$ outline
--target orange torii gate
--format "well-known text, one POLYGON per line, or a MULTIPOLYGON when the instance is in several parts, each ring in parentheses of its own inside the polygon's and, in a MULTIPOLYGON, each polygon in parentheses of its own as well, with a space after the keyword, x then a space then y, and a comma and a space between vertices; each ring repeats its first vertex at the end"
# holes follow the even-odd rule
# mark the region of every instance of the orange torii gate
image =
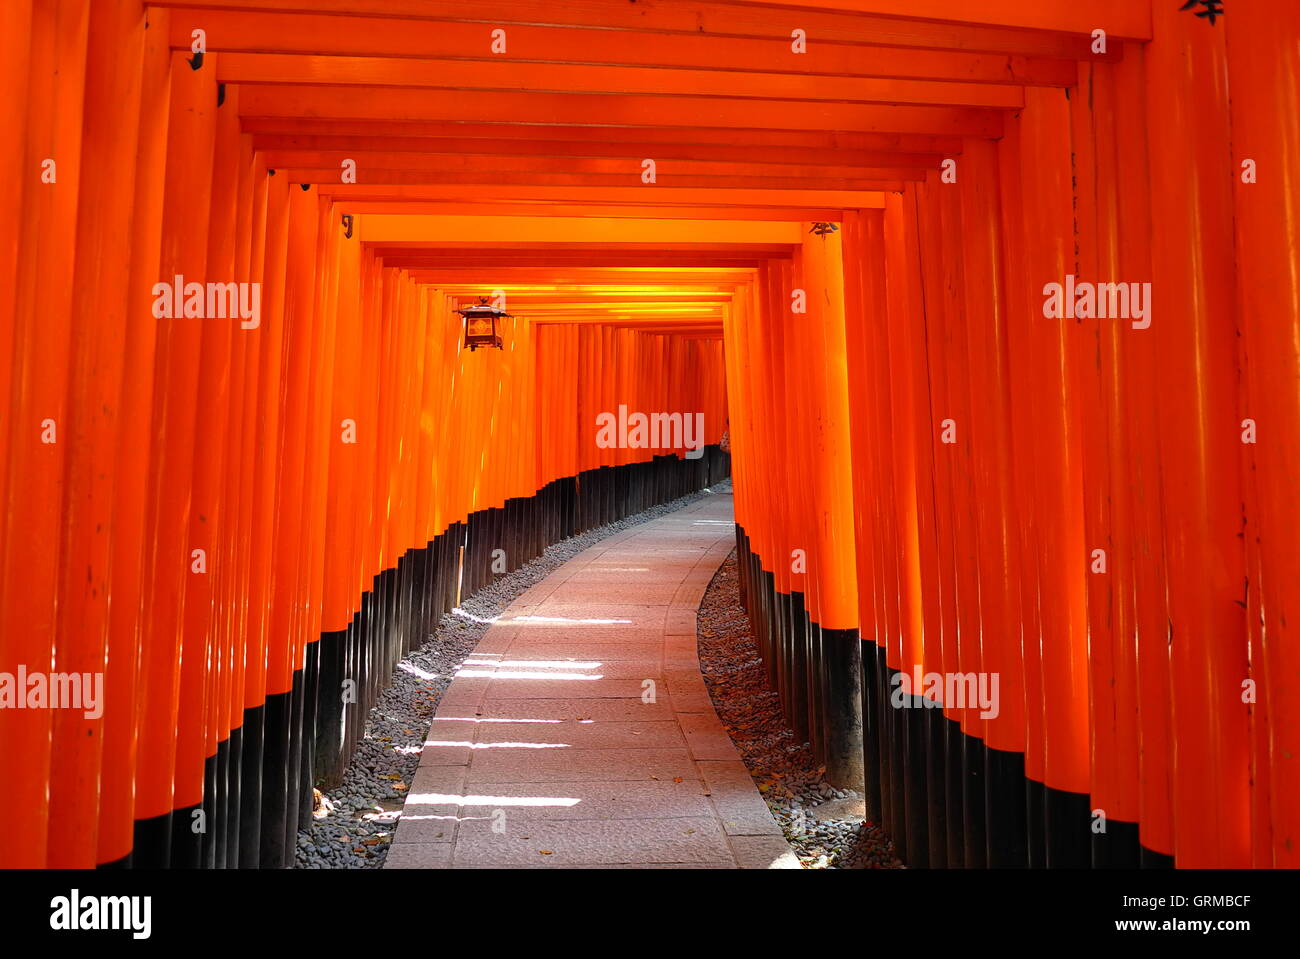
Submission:
POLYGON ((492 580, 494 548, 515 568, 554 541, 714 482, 732 470, 745 601, 788 719, 842 784, 857 785, 909 864, 940 866, 1296 866, 1300 847, 1300 723, 1295 634, 1300 426, 1296 233, 1300 14, 1292 4, 1236 0, 1218 21, 1164 0, 786 0, 664 0, 647 4, 386 0, 199 0, 7 0, 0 16, 0 318, 0 707, 0 794, 1 866, 287 866, 315 784, 337 777, 391 668, 462 595, 492 580), (600 446, 595 418, 623 407, 704 414, 706 454, 600 446), (28 707, 31 676, 100 676, 102 710, 28 707), (504 292, 503 350, 465 350, 456 308, 504 292), (1103 285, 1123 316, 1050 297, 1103 285), (726 426, 735 458, 716 448, 726 426))

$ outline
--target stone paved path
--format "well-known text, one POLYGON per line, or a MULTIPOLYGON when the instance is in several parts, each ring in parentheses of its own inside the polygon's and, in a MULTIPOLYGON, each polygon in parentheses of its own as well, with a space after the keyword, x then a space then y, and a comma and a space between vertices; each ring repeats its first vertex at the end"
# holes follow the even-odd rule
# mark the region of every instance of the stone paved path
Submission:
POLYGON ((714 711, 697 663, 696 610, 710 580, 735 543, 730 494, 714 494, 672 514, 615 534, 580 554, 527 591, 492 626, 442 697, 385 868, 464 868, 517 867, 800 868, 714 711))

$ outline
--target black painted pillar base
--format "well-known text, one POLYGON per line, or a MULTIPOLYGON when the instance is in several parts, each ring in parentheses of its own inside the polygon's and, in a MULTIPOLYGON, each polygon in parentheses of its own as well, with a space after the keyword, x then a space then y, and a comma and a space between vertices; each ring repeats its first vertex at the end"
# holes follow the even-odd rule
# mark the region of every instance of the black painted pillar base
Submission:
POLYGON ((1142 846, 1140 856, 1142 869, 1172 869, 1176 865, 1172 856, 1154 851, 1142 846))
POLYGON ((1091 864, 1091 809, 1088 795, 1063 791, 1048 787, 1044 787, 1044 817, 1046 832, 1047 868, 1067 868, 1072 869, 1089 868, 1091 864))
POLYGON ((133 837, 133 868, 152 869, 161 869, 170 868, 171 862, 172 812, 134 822, 133 837))
POLYGON ((880 649, 873 643, 864 643, 860 651, 862 712, 863 758, 865 819, 869 822, 878 823, 882 821, 882 761, 880 747, 879 699, 878 664, 880 649))
POLYGON ((924 697, 901 693, 903 706, 898 710, 904 735, 903 781, 906 816, 906 847, 911 863, 924 867, 930 860, 928 809, 932 803, 946 804, 945 781, 940 779, 931 784, 926 774, 927 764, 926 759, 932 710, 926 707, 924 697))
POLYGON ((318 642, 320 669, 316 707, 316 739, 313 753, 314 763, 315 785, 324 790, 332 788, 341 783, 346 765, 344 685, 348 629, 323 634, 318 642))
POLYGON ((963 815, 962 826, 965 869, 982 869, 987 867, 987 845, 986 796, 984 779, 986 764, 986 746, 982 740, 961 732, 959 723, 952 722, 962 743, 961 758, 963 815))
POLYGON ((259 861, 262 868, 286 868, 291 862, 290 849, 286 848, 286 821, 289 811, 290 726, 292 718, 293 696, 291 691, 270 695, 266 698, 263 749, 261 827, 259 861))
POLYGON ((862 645, 856 629, 821 629, 823 673, 826 678, 824 713, 827 719, 826 778, 836 788, 853 790, 860 794, 864 794, 862 695, 861 685, 862 645))
MULTIPOLYGON (((961 828, 963 811, 960 787, 960 730, 937 708, 921 708, 920 713, 925 722, 926 742, 925 778, 929 784, 926 812, 928 853, 929 868, 960 868, 964 862, 961 828)), ((921 697, 917 702, 927 702, 921 697)))
POLYGON ((218 867, 233 869, 239 867, 239 837, 241 829, 242 777, 243 724, 232 731, 229 738, 229 752, 226 812, 225 854, 218 867))
POLYGON ((1139 837, 1139 829, 1137 824, 1108 818, 1104 823, 1104 831, 1096 831, 1101 827, 1094 819, 1091 849, 1091 864, 1094 869, 1136 869, 1142 866, 1142 850, 1139 837))
POLYGON ((1027 868, 1029 864, 1027 837, 1027 812, 1023 754, 985 747, 986 863, 991 868, 1027 868))
POLYGON ((172 835, 171 840, 171 859, 168 868, 179 869, 196 869, 202 865, 202 833, 198 830, 206 830, 211 823, 201 802, 173 810, 171 820, 172 835))
POLYGON ((265 729, 265 706, 258 706, 244 711, 241 777, 240 826, 238 866, 242 869, 260 869, 261 859, 260 849, 263 749, 265 729))

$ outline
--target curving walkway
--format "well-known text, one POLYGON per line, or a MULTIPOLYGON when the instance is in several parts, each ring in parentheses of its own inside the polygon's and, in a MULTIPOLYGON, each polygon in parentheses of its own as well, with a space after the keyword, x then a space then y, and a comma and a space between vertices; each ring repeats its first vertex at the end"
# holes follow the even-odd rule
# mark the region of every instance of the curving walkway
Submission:
POLYGON ((697 665, 696 610, 712 576, 735 544, 730 494, 713 494, 681 510, 613 535, 583 552, 521 595, 490 629, 441 699, 385 868, 622 867, 800 868, 713 709, 697 665))

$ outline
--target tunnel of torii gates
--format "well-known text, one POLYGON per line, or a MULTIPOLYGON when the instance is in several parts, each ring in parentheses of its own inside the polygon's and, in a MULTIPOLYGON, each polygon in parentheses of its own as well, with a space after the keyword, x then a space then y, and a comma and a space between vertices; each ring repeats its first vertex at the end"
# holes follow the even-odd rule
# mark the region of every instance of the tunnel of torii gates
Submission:
POLYGON ((732 477, 742 592, 773 687, 797 736, 811 742, 832 781, 865 790, 868 809, 910 866, 1295 866, 1300 863, 1300 375, 1300 4, 1270 0, 783 0, 677 0, 608 4, 538 0, 6 0, 0 7, 0 463, 0 866, 288 866, 316 784, 335 783, 394 664, 467 594, 549 544, 732 477), (623 412, 703 414, 701 450, 670 436, 601 443, 597 416, 623 412), (502 343, 469 350, 461 314, 486 296, 502 343), (99 685, 94 708, 55 708, 57 698, 99 685))

